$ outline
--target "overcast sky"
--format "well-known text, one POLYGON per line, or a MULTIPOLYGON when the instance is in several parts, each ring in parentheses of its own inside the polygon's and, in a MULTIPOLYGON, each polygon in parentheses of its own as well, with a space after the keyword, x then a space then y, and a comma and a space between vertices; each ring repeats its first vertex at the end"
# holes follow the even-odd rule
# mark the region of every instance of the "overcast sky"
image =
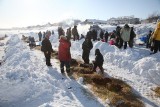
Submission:
POLYGON ((74 18, 83 20, 88 19, 93 19, 106 20, 112 17, 126 16, 130 16, 133 15, 136 17, 144 19, 144 18, 148 17, 148 15, 153 13, 154 12, 159 12, 160 14, 160 0, 0 0, 0 28, 22 27, 25 27, 30 25, 45 24, 48 22, 52 22, 51 23, 59 21, 70 18, 74 18))

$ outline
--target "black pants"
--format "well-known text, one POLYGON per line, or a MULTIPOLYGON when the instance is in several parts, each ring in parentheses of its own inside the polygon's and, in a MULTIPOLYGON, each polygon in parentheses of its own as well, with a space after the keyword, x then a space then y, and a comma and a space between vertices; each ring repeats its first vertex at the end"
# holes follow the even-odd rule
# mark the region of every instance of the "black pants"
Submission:
POLYGON ((105 41, 107 44, 108 40, 108 36, 105 36, 105 41))
POLYGON ((154 49, 154 53, 157 53, 158 49, 160 52, 160 41, 159 40, 155 40, 154 49))
POLYGON ((64 65, 66 68, 66 72, 69 73, 70 71, 70 62, 68 61, 60 61, 60 65, 61 73, 64 73, 64 65))
POLYGON ((42 39, 42 37, 39 37, 39 41, 43 40, 42 39))
POLYGON ((46 60, 46 65, 49 66, 51 65, 50 61, 51 57, 51 52, 46 53, 45 51, 44 53, 46 60))
POLYGON ((82 56, 83 61, 84 59, 84 63, 89 64, 89 53, 91 52, 87 51, 83 51, 82 56))
POLYGON ((96 68, 99 67, 99 69, 100 69, 102 73, 104 73, 103 66, 102 68, 103 64, 100 64, 94 63, 93 71, 96 71, 96 68))
POLYGON ((124 49, 128 48, 127 47, 127 42, 126 42, 121 39, 120 40, 120 44, 119 48, 121 48, 123 45, 124 42, 124 49))

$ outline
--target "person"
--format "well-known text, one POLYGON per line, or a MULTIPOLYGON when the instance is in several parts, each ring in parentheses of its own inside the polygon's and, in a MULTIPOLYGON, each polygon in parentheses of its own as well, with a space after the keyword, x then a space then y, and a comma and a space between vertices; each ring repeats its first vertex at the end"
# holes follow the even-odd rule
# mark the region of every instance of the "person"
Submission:
POLYGON ((131 27, 130 35, 130 39, 128 43, 129 43, 129 47, 132 48, 133 47, 134 39, 136 36, 135 31, 134 33, 134 29, 135 28, 131 27))
POLYGON ((66 68, 66 72, 69 73, 70 73, 70 67, 71 55, 70 50, 71 44, 68 38, 62 35, 60 37, 59 44, 58 53, 58 57, 60 61, 60 67, 62 75, 64 72, 64 65, 66 68))
POLYGON ((70 26, 67 30, 66 35, 69 40, 71 39, 71 28, 70 26))
POLYGON ((86 38, 91 39, 92 39, 92 32, 93 31, 89 30, 86 35, 86 38))
POLYGON ((105 39, 106 44, 108 42, 108 38, 109 34, 107 30, 104 35, 105 39))
POLYGON ((43 40, 42 39, 42 35, 41 30, 38 34, 39 38, 39 41, 43 40))
POLYGON ((154 54, 154 50, 155 42, 152 37, 152 36, 154 33, 153 31, 149 40, 150 45, 150 49, 151 53, 149 54, 154 54))
POLYGON ((146 48, 150 48, 151 46, 150 37, 151 39, 152 31, 150 30, 148 35, 147 36, 146 44, 146 48))
POLYGON ((59 38, 59 40, 61 35, 65 35, 65 33, 62 27, 58 27, 58 32, 59 38))
POLYGON ((43 40, 45 38, 46 32, 43 32, 43 40))
POLYGON ((104 33, 102 29, 100 31, 100 38, 103 39, 104 33))
POLYGON ((36 45, 34 37, 29 36, 29 44, 30 48, 32 48, 36 46, 36 45))
POLYGON ((160 52, 160 21, 158 21, 157 24, 157 26, 154 32, 152 37, 154 41, 154 53, 157 53, 159 49, 160 52))
POLYGON ((45 52, 44 53, 44 55, 46 59, 46 65, 48 66, 52 66, 50 62, 51 56, 52 51, 53 52, 52 46, 50 41, 49 38, 51 36, 51 32, 49 31, 47 31, 45 37, 45 39, 43 39, 42 44, 41 51, 45 52))
POLYGON ((52 35, 54 35, 54 30, 52 30, 52 35))
POLYGON ((124 44, 124 49, 128 48, 127 47, 127 42, 129 42, 130 38, 130 34, 131 30, 128 24, 124 24, 126 25, 121 29, 120 34, 121 36, 119 49, 120 48, 123 46, 123 42, 124 44))
POLYGON ((93 67, 93 71, 96 72, 96 68, 99 67, 99 69, 100 69, 102 74, 104 74, 103 64, 104 60, 103 56, 101 55, 103 54, 101 54, 99 49, 97 49, 95 50, 95 54, 96 58, 95 56, 95 61, 93 61, 94 66, 93 67))
POLYGON ((85 40, 82 45, 83 52, 82 55, 82 59, 83 59, 85 64, 89 64, 89 57, 90 51, 93 47, 93 45, 91 41, 91 39, 85 38, 85 40))
POLYGON ((93 39, 93 41, 97 40, 97 32, 94 28, 92 31, 93 39))
POLYGON ((121 28, 122 27, 118 26, 116 28, 115 38, 116 36, 115 42, 115 46, 119 47, 120 45, 120 32, 121 28))
POLYGON ((117 38, 116 37, 115 33, 116 35, 116 31, 114 29, 110 34, 110 40, 113 39, 117 38))
POLYGON ((72 28, 72 33, 74 41, 77 40, 79 40, 79 35, 77 30, 77 26, 74 26, 73 30, 72 28))

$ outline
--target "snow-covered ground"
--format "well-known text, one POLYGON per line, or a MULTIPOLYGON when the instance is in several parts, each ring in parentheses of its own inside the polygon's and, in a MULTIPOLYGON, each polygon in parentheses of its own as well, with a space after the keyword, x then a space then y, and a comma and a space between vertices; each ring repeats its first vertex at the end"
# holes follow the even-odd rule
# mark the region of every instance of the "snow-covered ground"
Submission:
MULTIPOLYGON (((19 107, 33 107, 37 106, 44 107, 53 107, 57 106, 64 107, 68 106, 71 107, 91 107, 89 106, 97 107, 106 106, 97 98, 96 98, 87 92, 84 86, 74 80, 65 78, 63 80, 59 70, 59 65, 56 60, 52 60, 53 67, 49 68, 45 66, 45 63, 43 53, 34 50, 30 50, 28 46, 20 40, 23 33, 26 36, 34 36, 38 41, 38 37, 37 32, 41 29, 35 30, 29 30, 20 31, 16 32, 18 36, 11 32, 9 37, 10 39, 7 43, 6 53, 3 59, 5 61, 0 67, 0 88, 0 106, 4 106, 6 107, 10 106, 19 107)), ((150 55, 150 51, 142 46, 135 45, 132 49, 128 48, 126 50, 120 49, 114 46, 111 46, 103 42, 97 41, 93 42, 94 46, 90 54, 90 61, 94 60, 94 52, 96 48, 99 48, 103 55, 105 60, 104 63, 105 73, 113 77, 121 79, 129 84, 133 87, 133 91, 142 97, 142 101, 145 103, 146 107, 160 107, 160 98, 156 97, 154 92, 152 91, 155 87, 160 86, 160 53, 150 55)), ((143 24, 139 25, 133 25, 137 34, 137 38, 135 40, 141 36, 146 35, 149 31, 155 29, 155 24, 143 24)), ((72 57, 81 60, 82 51, 81 47, 83 40, 78 41, 71 41, 72 44, 71 49, 72 57)), ((51 27, 47 30, 54 30, 56 35, 52 35, 50 39, 54 49, 57 50, 58 44, 57 27, 51 28, 51 27)), ((78 25, 78 30, 80 34, 86 34, 89 28, 89 25, 78 25)), ((115 29, 115 26, 110 26, 106 25, 101 27, 106 30, 111 31, 115 29)), ((40 30, 44 31, 48 28, 40 30)))

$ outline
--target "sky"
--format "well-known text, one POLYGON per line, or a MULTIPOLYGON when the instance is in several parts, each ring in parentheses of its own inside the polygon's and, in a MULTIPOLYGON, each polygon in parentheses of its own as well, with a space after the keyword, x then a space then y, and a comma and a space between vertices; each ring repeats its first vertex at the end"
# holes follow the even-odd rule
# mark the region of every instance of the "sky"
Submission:
POLYGON ((93 19, 106 20, 112 17, 129 16, 133 15, 136 17, 143 19, 147 18, 148 16, 149 15, 155 12, 156 12, 160 13, 160 0, 0 0, 0 28, 22 27, 24 27, 34 25, 40 25, 45 24, 49 22, 52 23, 67 19, 78 19, 82 20, 89 19, 93 19))

